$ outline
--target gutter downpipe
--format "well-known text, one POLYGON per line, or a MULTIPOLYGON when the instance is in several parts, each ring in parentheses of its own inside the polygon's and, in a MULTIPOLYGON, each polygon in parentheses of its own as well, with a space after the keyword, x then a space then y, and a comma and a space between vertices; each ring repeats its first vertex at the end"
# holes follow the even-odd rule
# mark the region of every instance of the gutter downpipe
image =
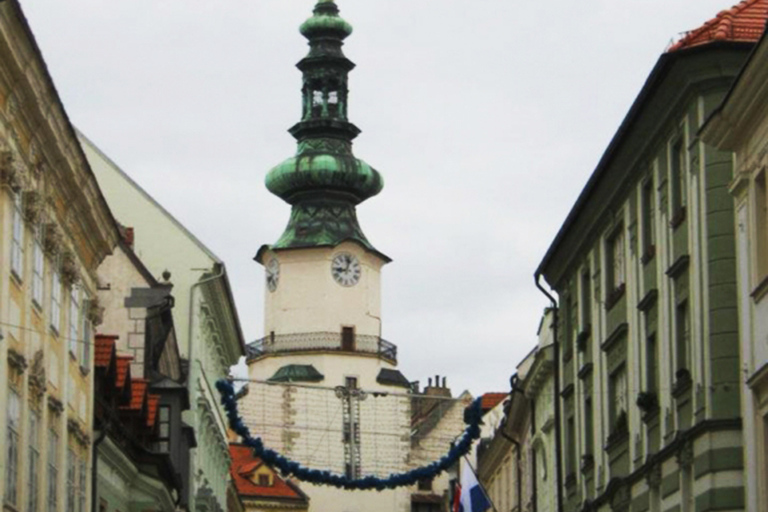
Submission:
POLYGON ((107 434, 108 424, 102 424, 102 429, 98 437, 94 440, 92 448, 92 463, 91 474, 92 482, 91 486, 92 512, 98 512, 98 485, 97 487, 98 479, 98 472, 97 468, 98 464, 98 447, 104 440, 107 434))
MULTIPOLYGON (((521 465, 521 443, 505 432, 503 428, 500 431, 501 435, 515 446, 516 450, 516 481, 518 505, 518 510, 522 511, 523 507, 522 498, 522 485, 521 478, 522 474, 521 465)), ((518 386, 518 375, 516 374, 510 378, 511 390, 511 394, 516 392, 522 394, 522 398, 525 399, 524 391, 518 386)), ((536 511, 535 504, 534 506, 534 512, 536 511)), ((533 477, 535 480, 535 473, 533 477)))
POLYGON ((562 463, 561 409, 560 398, 560 349, 558 339, 558 305, 555 299, 540 283, 541 273, 537 272, 534 277, 536 286, 550 301, 552 305, 553 317, 553 339, 554 361, 554 385, 555 389, 554 400, 556 458, 555 458, 557 478, 557 491, 556 495, 557 501, 557 512, 563 512, 563 500, 562 496, 563 486, 562 463))
MULTIPOLYGON (((192 378, 194 365, 193 352, 194 347, 193 338, 194 299, 196 289, 202 285, 223 277, 225 273, 225 268, 223 264, 218 263, 214 263, 212 270, 216 272, 216 266, 219 266, 218 274, 207 277, 196 282, 190 287, 190 299, 188 315, 188 359, 187 382, 187 390, 190 401, 193 396, 193 380, 192 378)), ((195 510, 193 486, 194 478, 194 463, 190 463, 188 480, 188 497, 187 510, 195 510)), ((193 402, 191 400, 190 405, 190 410, 194 416, 193 402)), ((192 458, 190 455, 190 462, 192 462, 192 458)))

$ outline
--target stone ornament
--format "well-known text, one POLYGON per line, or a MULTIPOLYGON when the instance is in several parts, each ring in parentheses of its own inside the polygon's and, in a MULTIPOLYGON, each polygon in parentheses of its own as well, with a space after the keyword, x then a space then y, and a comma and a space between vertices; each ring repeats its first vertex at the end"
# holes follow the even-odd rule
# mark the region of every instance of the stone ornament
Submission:
POLYGON ((690 467, 693 463, 694 456, 693 453, 693 444, 689 441, 683 444, 676 455, 677 461, 680 467, 690 467))
POLYGON ((40 192, 33 190, 24 192, 23 197, 23 214, 25 219, 29 224, 36 225, 41 221, 43 214, 43 202, 40 192))
POLYGON ((87 318, 90 323, 94 326, 100 325, 103 321, 104 312, 104 308, 100 306, 100 303, 98 297, 89 300, 87 311, 87 318))
POLYGON ((42 350, 38 350, 34 355, 31 366, 28 383, 32 394, 39 398, 46 392, 46 372, 44 364, 44 355, 42 350))
POLYGON ((62 401, 51 395, 48 395, 48 405, 49 409, 54 415, 59 416, 64 410, 64 406, 62 401))
POLYGON ((55 223, 47 223, 45 226, 43 244, 44 252, 50 257, 56 257, 62 252, 63 236, 61 231, 55 223))
POLYGON ((658 464, 654 464, 649 470, 646 476, 646 481, 649 487, 653 489, 657 489, 660 487, 662 479, 661 466, 658 464))
POLYGON ((79 271, 76 259, 74 255, 70 250, 63 253, 61 261, 61 270, 60 268, 62 282, 67 286, 73 286, 79 281, 80 277, 79 271))
POLYGON ((10 367, 15 373, 19 374, 23 374, 25 370, 29 367, 25 357, 20 353, 14 349, 10 348, 7 355, 8 363, 10 367))

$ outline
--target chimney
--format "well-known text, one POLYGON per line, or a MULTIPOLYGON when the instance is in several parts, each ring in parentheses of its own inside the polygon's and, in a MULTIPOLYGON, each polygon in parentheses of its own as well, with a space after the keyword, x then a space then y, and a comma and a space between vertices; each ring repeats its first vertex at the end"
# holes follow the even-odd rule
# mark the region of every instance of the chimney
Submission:
POLYGON ((126 227, 124 233, 124 242, 132 249, 133 249, 134 243, 134 228, 132 227, 126 227))

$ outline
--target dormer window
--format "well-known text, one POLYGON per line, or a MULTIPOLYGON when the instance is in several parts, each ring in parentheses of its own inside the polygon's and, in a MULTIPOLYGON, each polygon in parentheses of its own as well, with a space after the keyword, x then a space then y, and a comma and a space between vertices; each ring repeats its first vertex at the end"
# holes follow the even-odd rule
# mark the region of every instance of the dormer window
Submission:
POLYGON ((270 487, 271 485, 269 475, 265 474, 259 474, 258 477, 258 485, 264 487, 270 487))

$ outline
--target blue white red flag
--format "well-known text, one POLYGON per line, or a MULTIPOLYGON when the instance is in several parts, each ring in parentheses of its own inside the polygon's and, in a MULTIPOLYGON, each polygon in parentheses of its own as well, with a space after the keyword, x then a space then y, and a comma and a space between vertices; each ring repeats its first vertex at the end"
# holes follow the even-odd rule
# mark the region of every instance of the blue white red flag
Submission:
POLYGON ((485 491, 477 479, 476 475, 466 458, 462 458, 460 477, 460 483, 457 488, 454 503, 453 512, 484 512, 491 507, 491 503, 485 491))

